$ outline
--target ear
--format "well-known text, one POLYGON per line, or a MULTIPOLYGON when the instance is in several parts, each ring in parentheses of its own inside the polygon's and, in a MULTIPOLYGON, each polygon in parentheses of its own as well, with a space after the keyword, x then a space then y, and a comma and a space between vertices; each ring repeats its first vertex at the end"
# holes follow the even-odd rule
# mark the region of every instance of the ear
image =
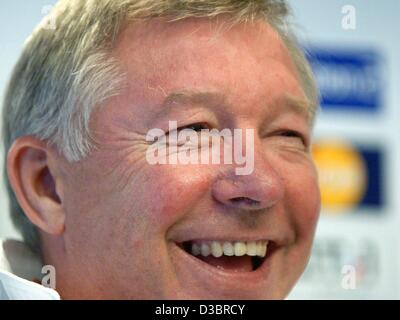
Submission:
POLYGON ((55 178, 54 173, 56 169, 57 162, 55 158, 55 152, 44 142, 32 136, 25 136, 17 139, 13 144, 8 153, 7 160, 7 171, 10 183, 13 189, 19 204, 31 222, 45 232, 52 235, 60 235, 64 232, 65 222, 65 214, 62 207, 62 201, 57 192, 61 182, 55 178))

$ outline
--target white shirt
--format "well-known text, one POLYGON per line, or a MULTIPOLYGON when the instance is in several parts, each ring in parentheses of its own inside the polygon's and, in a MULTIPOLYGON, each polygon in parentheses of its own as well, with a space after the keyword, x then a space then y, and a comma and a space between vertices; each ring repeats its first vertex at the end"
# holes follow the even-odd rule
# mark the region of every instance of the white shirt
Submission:
POLYGON ((24 243, 16 240, 0 240, 0 300, 60 300, 59 294, 54 290, 33 282, 34 279, 41 279, 43 275, 41 273, 42 264, 39 257, 33 254, 24 243))

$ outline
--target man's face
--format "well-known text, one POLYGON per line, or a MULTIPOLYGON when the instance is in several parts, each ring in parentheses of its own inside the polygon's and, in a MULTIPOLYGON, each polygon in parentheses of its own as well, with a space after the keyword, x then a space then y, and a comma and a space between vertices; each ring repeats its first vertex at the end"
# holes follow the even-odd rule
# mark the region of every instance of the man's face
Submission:
POLYGON ((308 260, 319 211, 319 193, 315 168, 309 151, 310 131, 307 111, 301 102, 306 100, 287 50, 277 34, 263 22, 236 26, 228 30, 222 20, 191 19, 169 24, 158 20, 132 24, 124 29, 113 52, 127 76, 126 86, 121 94, 108 100, 94 111, 90 126, 98 147, 89 157, 77 163, 62 162, 60 194, 66 215, 63 256, 56 261, 58 289, 63 297, 110 298, 203 299, 226 298, 251 299, 284 298, 302 273, 308 260), (193 125, 211 129, 254 129, 254 171, 248 175, 236 175, 236 164, 149 164, 145 154, 152 142, 145 140, 148 130, 159 128, 167 132, 169 121, 177 121, 178 128, 193 125), (241 256, 204 257, 191 253, 193 244, 205 247, 214 241, 224 249, 238 242, 251 243, 246 254, 241 256), (268 240, 266 256, 257 258, 250 256, 259 241, 263 250, 268 240), (176 92, 191 92, 191 98, 177 99, 176 92))

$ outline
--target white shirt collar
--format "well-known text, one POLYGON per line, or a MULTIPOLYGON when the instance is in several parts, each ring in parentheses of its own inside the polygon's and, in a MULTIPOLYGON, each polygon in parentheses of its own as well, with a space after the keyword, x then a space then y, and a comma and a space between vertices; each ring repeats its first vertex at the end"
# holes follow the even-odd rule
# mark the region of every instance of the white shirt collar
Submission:
POLYGON ((41 279, 43 275, 41 274, 42 264, 40 257, 34 254, 23 242, 15 240, 0 240, 0 299, 27 299, 31 300, 42 299, 58 300, 61 298, 56 291, 33 282, 33 281, 41 279))

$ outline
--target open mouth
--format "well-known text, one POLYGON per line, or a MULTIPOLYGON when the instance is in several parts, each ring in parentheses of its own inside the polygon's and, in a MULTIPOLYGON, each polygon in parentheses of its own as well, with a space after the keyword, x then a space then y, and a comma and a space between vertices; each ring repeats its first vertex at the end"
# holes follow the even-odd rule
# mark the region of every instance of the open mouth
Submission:
POLYGON ((260 268, 273 248, 273 244, 271 241, 263 240, 256 241, 188 241, 176 244, 187 253, 208 264, 219 269, 234 272, 251 272, 260 268))

